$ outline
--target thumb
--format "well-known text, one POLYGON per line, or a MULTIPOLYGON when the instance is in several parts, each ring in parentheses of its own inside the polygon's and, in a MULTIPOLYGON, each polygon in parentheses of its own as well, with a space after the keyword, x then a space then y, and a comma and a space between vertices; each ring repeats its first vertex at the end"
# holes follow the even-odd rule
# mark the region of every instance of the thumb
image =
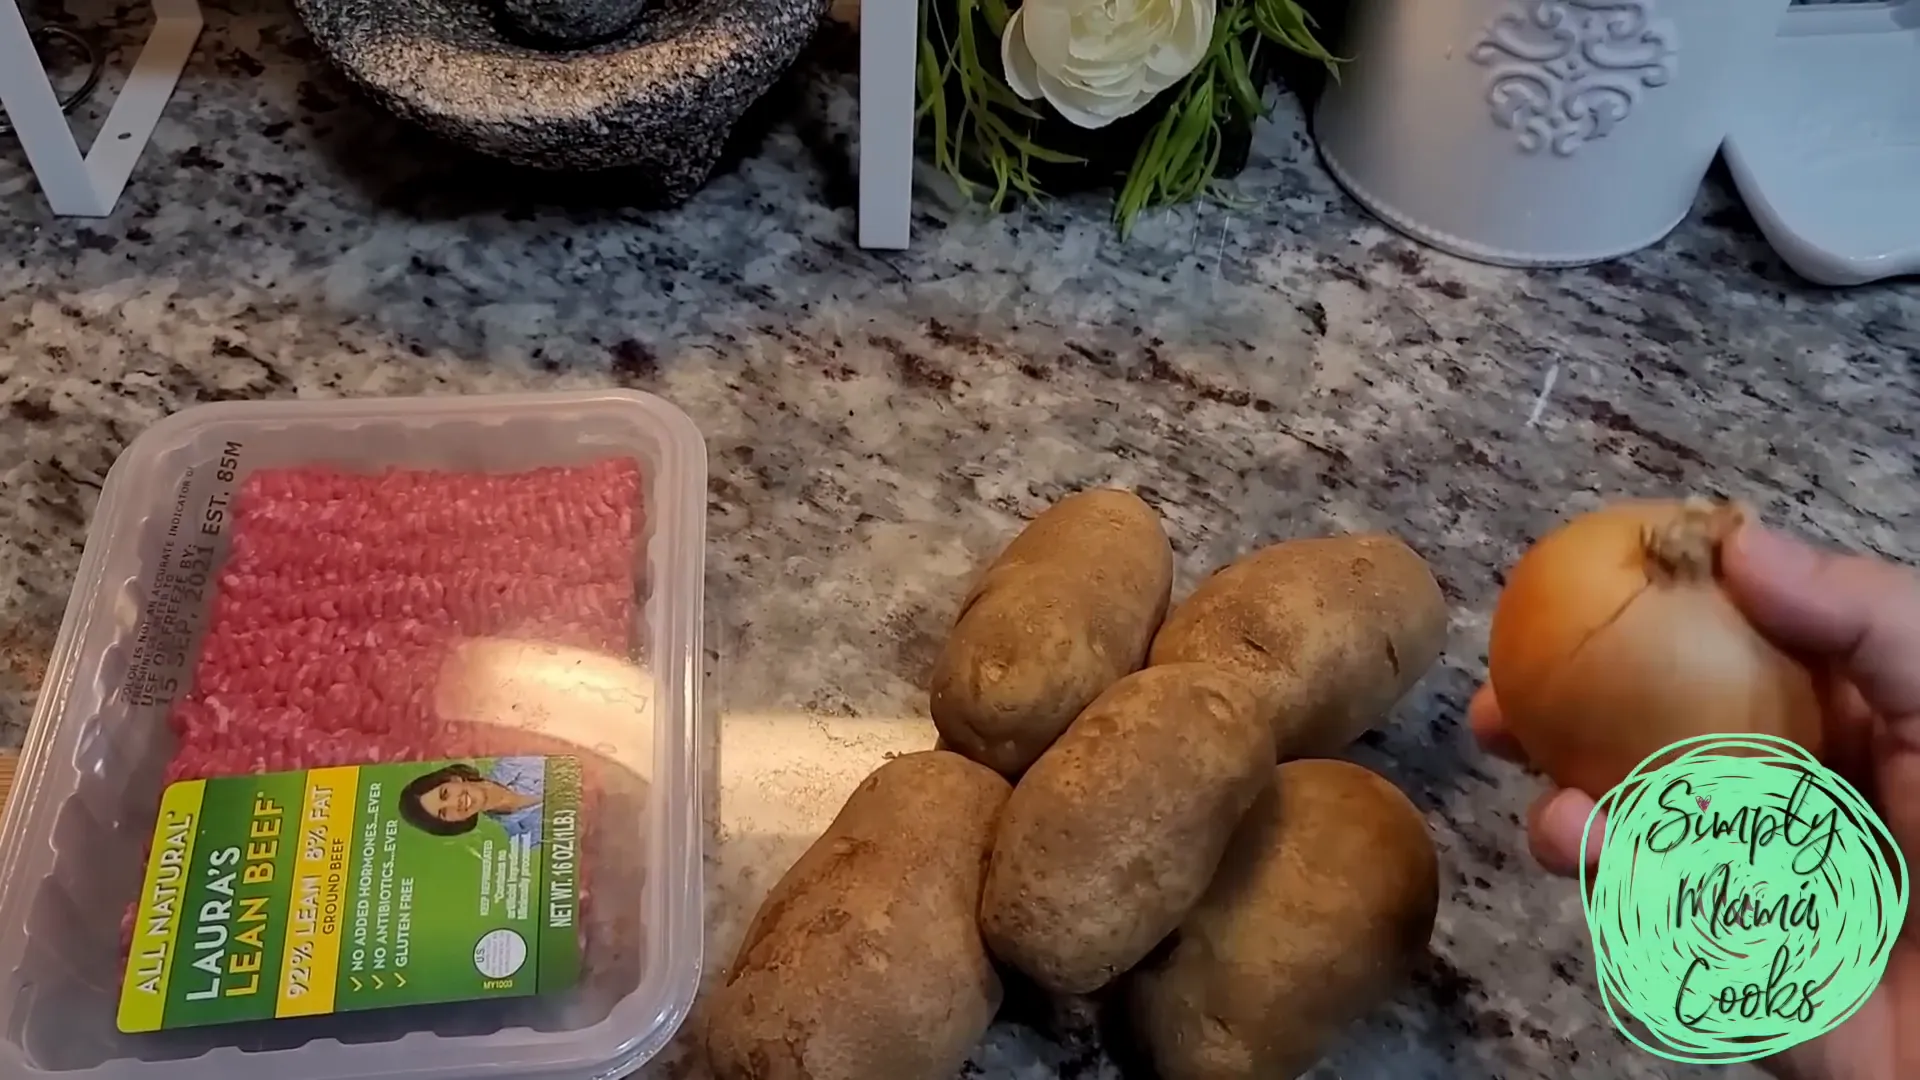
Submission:
MULTIPOLYGON (((1722 552, 1722 571, 1733 598, 1757 629, 1784 650, 1814 661, 1825 660, 1858 689, 1867 706, 1896 726, 1920 727, 1920 579, 1909 569, 1887 561, 1820 550, 1752 523, 1730 536, 1722 552)), ((1912 744, 1920 749, 1920 731, 1914 731, 1912 744)))
MULTIPOLYGON (((1723 549, 1722 568, 1729 591, 1756 628, 1786 651, 1831 664, 1881 722, 1870 736, 1870 768, 1883 821, 1908 858, 1920 858, 1920 576, 1892 562, 1822 551, 1749 523, 1734 534, 1723 549)), ((1910 917, 1909 928, 1920 927, 1920 911, 1910 917)))

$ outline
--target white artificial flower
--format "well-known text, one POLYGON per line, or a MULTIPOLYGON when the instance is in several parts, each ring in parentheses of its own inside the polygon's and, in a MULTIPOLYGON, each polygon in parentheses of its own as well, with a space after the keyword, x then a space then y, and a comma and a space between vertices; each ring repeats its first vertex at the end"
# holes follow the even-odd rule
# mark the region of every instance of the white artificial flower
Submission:
POLYGON ((1008 21, 1002 40, 1002 57, 1008 85, 1025 100, 1044 99, 1069 121, 1083 128, 1098 129, 1141 109, 1153 98, 1191 73, 1209 50, 1214 27, 1217 0, 1027 0, 1008 21))

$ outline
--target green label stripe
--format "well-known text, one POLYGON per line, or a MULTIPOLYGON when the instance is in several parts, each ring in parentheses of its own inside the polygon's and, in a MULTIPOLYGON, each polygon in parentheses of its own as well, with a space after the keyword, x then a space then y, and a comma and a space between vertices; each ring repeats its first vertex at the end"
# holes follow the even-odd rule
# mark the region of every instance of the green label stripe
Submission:
POLYGON ((286 932, 291 871, 296 853, 295 833, 304 787, 304 773, 283 773, 207 782, 191 876, 188 887, 182 936, 174 955, 165 1016, 165 1027, 193 1026, 268 1018, 275 1014, 278 975, 286 932))
POLYGON ((1587 840, 1604 820, 1604 841, 1597 867, 1580 875, 1602 999, 1619 1030, 1649 1053, 1683 1063, 1728 1064, 1765 1058, 1826 1034, 1853 1015, 1879 984, 1908 908, 1907 863, 1884 823, 1853 787, 1792 742, 1768 736, 1697 736, 1654 754, 1598 803, 1587 825, 1587 840))
POLYGON ((540 910, 538 989, 544 992, 573 985, 578 981, 581 963, 581 933, 578 921, 581 779, 579 763, 572 759, 555 759, 549 762, 544 826, 545 844, 543 903, 540 910))
POLYGON ((205 791, 204 781, 191 781, 172 785, 164 792, 155 832, 149 864, 136 913, 133 940, 123 980, 122 994, 117 1020, 120 1031, 132 1033, 157 1031, 164 1027, 167 996, 173 958, 185 919, 186 886, 192 877, 194 848, 205 791))

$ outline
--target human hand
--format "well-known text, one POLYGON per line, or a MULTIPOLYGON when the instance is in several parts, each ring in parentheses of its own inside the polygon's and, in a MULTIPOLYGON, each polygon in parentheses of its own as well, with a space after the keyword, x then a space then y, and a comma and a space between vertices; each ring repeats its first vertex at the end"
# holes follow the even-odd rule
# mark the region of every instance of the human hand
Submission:
MULTIPOLYGON (((1869 558, 1827 553, 1751 524, 1737 531, 1722 548, 1724 585, 1755 627, 1782 649, 1801 658, 1816 673, 1825 697, 1827 764, 1859 789, 1875 807, 1911 866, 1920 865, 1920 577, 1902 566, 1869 558)), ((1863 1008, 1834 1032, 1766 1063, 1782 1080, 1889 1080, 1920 1077, 1920 910, 1911 909, 1879 988, 1863 1008)), ((1564 789, 1545 793, 1528 813, 1529 845, 1536 859, 1551 872, 1570 876, 1598 860, 1605 825, 1602 817, 1582 851, 1582 836, 1595 802, 1585 793, 1564 789)), ((1524 755, 1506 729, 1490 686, 1481 688, 1470 705, 1469 721, 1476 738, 1489 752, 1524 763, 1524 755)))

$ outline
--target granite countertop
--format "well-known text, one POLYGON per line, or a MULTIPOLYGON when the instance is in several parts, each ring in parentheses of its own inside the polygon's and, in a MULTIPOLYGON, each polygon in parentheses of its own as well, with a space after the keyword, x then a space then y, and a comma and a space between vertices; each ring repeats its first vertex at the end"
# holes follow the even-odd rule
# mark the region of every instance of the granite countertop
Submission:
MULTIPOLYGON (((991 220, 923 198, 912 251, 879 255, 852 247, 850 53, 843 34, 826 41, 747 160, 683 210, 646 215, 465 159, 372 112, 319 64, 281 4, 241 0, 210 19, 185 81, 114 216, 100 221, 50 220, 11 141, 0 145, 0 733, 18 744, 55 635, 101 478, 128 439, 180 406, 217 398, 443 393, 623 384, 673 399, 703 427, 711 450, 708 643, 722 778, 709 863, 709 970, 725 962, 760 894, 823 825, 861 774, 891 752, 930 744, 923 681, 970 570, 1028 517, 1062 494, 1098 483, 1133 486, 1165 513, 1184 587, 1231 555, 1273 538, 1373 528, 1397 530, 1432 561, 1455 610, 1446 660, 1354 756, 1398 781, 1424 810, 1443 854, 1443 899, 1430 973, 1351 1037, 1314 1076, 1339 1079, 1691 1077, 1627 1047, 1598 1007, 1575 888, 1532 869, 1518 823, 1534 783, 1473 751, 1461 713, 1483 665, 1487 613, 1504 567, 1541 528, 1610 494, 1713 490, 1755 501, 1776 519, 1832 541, 1908 560, 1920 557, 1914 419, 1920 412, 1920 295, 1912 284, 1825 293, 1795 283, 1735 204, 1714 188, 1680 232, 1651 252, 1594 269, 1531 274, 1469 265, 1416 247, 1365 217, 1320 172, 1292 101, 1262 133, 1236 201, 1156 215, 1122 245, 1096 202, 1071 200, 991 220)), ((1114 1069, 1088 1042, 1001 1024, 968 1076, 1108 1078, 1114 1069)), ((111 26, 124 46, 145 9, 74 6, 82 23, 111 26)), ((702 1077, 685 1038, 645 1076, 702 1077)))

